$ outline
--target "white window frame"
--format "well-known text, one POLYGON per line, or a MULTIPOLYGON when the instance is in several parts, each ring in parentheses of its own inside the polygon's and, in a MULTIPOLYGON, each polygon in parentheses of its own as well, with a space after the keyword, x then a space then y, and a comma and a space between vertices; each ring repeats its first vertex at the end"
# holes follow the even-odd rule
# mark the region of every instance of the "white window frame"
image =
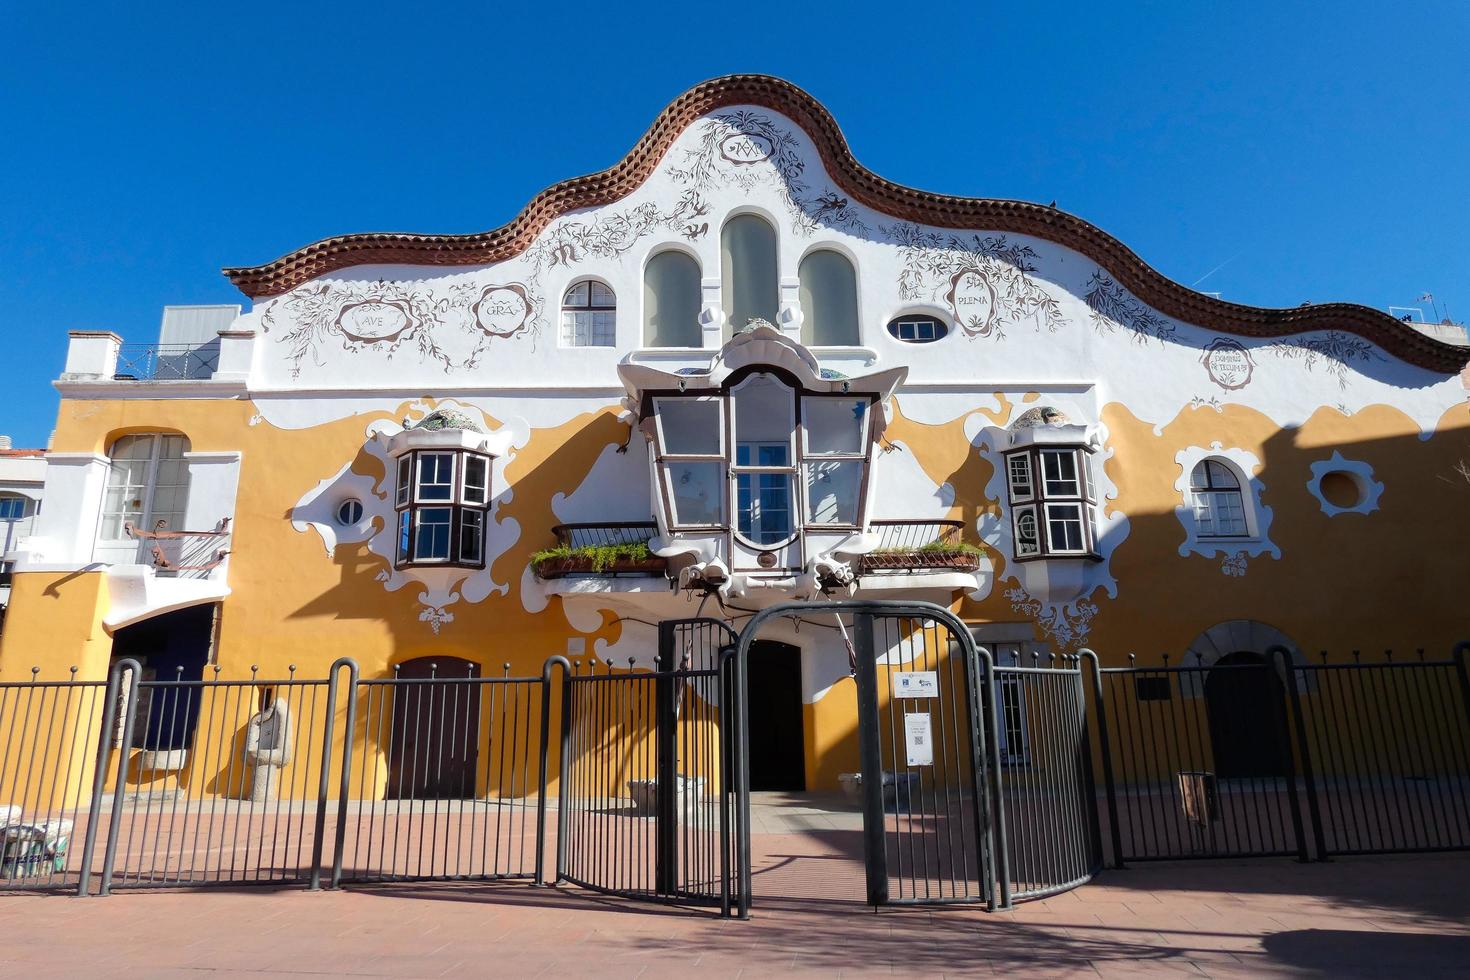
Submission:
POLYGON ((1034 500, 1035 487, 1034 475, 1031 464, 1031 455, 1028 451, 1009 454, 1005 457, 1006 475, 1009 496, 1012 503, 1025 503, 1034 500), (1024 494, 1018 488, 1015 465, 1021 463, 1021 468, 1024 472, 1024 494))
POLYGON ((413 503, 418 504, 451 506, 456 502, 457 496, 456 488, 458 467, 456 458, 458 454, 451 451, 422 450, 414 452, 413 477, 413 503), (423 477, 423 461, 430 458, 449 458, 449 472, 447 482, 425 483, 423 477), (424 496, 425 485, 435 487, 446 487, 448 492, 444 497, 428 498, 424 496))
POLYGON ((454 507, 452 501, 434 503, 428 506, 417 507, 412 510, 413 530, 412 541, 414 552, 410 560, 413 565, 450 564, 454 550, 454 507), (449 520, 441 525, 436 522, 433 526, 445 528, 445 537, 446 545, 444 557, 423 557, 419 552, 421 544, 424 539, 422 532, 424 515, 431 511, 446 511, 449 520))
POLYGON ((19 512, 13 515, 7 515, 0 511, 0 521, 19 521, 26 518, 26 508, 29 498, 18 494, 0 493, 0 509, 7 507, 13 500, 19 507, 19 512))
MULTIPOLYGON (((191 450, 191 444, 187 437, 177 432, 147 432, 118 437, 109 448, 109 467, 104 489, 103 505, 100 520, 105 525, 108 515, 106 498, 113 488, 113 475, 116 470, 116 461, 112 455, 121 439, 146 437, 151 440, 149 455, 143 481, 139 486, 142 503, 137 528, 141 530, 155 530, 155 507, 159 468, 162 457, 161 453, 165 438, 170 437, 181 439, 184 447, 179 458, 184 467, 185 478, 184 510, 186 514, 191 481, 187 465, 188 454, 191 450)), ((131 542, 123 526, 125 520, 119 515, 119 538, 102 538, 99 527, 99 540, 110 543, 131 542)), ((167 529, 179 532, 182 527, 167 529)))
POLYGON ((891 338, 899 342, 909 344, 929 344, 944 339, 948 334, 948 325, 938 317, 930 314, 913 314, 896 316, 887 322, 886 331, 891 338), (931 328, 926 331, 919 330, 922 325, 931 328), (910 328, 906 331, 910 336, 905 336, 905 328, 910 328), (929 336, 920 336, 927 331, 929 336))
POLYGON ((563 293, 561 307, 561 322, 559 334, 560 346, 567 348, 611 348, 616 346, 617 323, 616 318, 617 304, 616 293, 608 283, 594 278, 585 278, 571 283, 563 293), (579 317, 587 316, 585 333, 586 338, 596 338, 595 323, 599 314, 607 314, 611 322, 606 344, 593 339, 589 339, 585 342, 577 343, 579 317), (591 305, 591 289, 593 285, 601 286, 613 296, 612 306, 591 305), (587 305, 574 305, 568 301, 575 290, 587 289, 587 305))
POLYGON ((1028 558, 1037 557, 1043 554, 1043 530, 1039 523, 1038 507, 1034 504, 1028 504, 1016 508, 1013 514, 1013 534, 1015 546, 1015 553, 1017 558, 1028 558), (1034 543, 1029 550, 1023 550, 1022 537, 1020 531, 1021 523, 1023 516, 1031 516, 1035 532, 1034 543))
POLYGON ((1039 481, 1043 497, 1070 497, 1083 498, 1086 494, 1086 481, 1082 474, 1083 462, 1079 457, 1080 453, 1075 447, 1058 448, 1046 447, 1038 449, 1038 458, 1040 465, 1039 481), (1054 481, 1048 472, 1047 459, 1068 459, 1072 462, 1074 470, 1073 478, 1057 477, 1055 483, 1069 482, 1073 488, 1069 490, 1053 489, 1051 485, 1054 481))
POLYGON ((1205 541, 1228 541, 1249 540, 1254 537, 1251 512, 1246 495, 1248 483, 1233 464, 1221 457, 1211 456, 1199 460, 1191 469, 1188 479, 1190 505, 1198 539, 1205 541), (1243 530, 1238 533, 1206 533, 1201 518, 1202 508, 1211 511, 1211 524, 1219 524, 1213 517, 1215 510, 1214 499, 1233 495, 1236 501, 1243 530), (1210 476, 1209 466, 1211 462, 1223 468, 1235 482, 1234 486, 1215 487, 1210 476), (1202 468, 1205 472, 1205 486, 1197 486, 1193 475, 1202 468), (1205 500, 1212 501, 1205 506, 1205 500))
POLYGON ((492 461, 490 456, 481 453, 465 452, 460 467, 460 491, 458 497, 458 503, 474 507, 487 507, 489 503, 492 478, 492 461), (469 472, 473 463, 482 463, 484 467, 484 483, 476 488, 479 492, 479 499, 472 499, 469 472))
POLYGON ((1044 503, 1042 520, 1046 552, 1053 555, 1088 555, 1088 523, 1089 519, 1088 504, 1084 501, 1079 499, 1044 503), (1059 547, 1052 538, 1052 509, 1063 508, 1076 508, 1079 534, 1081 541, 1080 547, 1076 548, 1059 547))

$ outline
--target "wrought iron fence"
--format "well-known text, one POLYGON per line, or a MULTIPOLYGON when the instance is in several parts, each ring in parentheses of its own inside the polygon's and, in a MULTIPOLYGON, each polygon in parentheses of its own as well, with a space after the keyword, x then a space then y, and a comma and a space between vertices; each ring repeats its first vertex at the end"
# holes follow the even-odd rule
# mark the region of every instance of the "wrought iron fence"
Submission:
POLYGON ((404 673, 400 664, 392 678, 359 680, 354 686, 354 711, 348 731, 338 803, 339 831, 331 883, 376 881, 535 878, 541 853, 543 735, 547 704, 546 677, 512 677, 506 664, 503 676, 481 677, 475 664, 428 661, 427 671, 404 673))
POLYGON ((94 776, 107 761, 107 740, 100 737, 111 714, 108 683, 96 680, 76 680, 77 669, 73 667, 66 679, 43 679, 39 668, 33 668, 28 681, 0 683, 0 824, 0 891, 75 889, 89 863, 78 843, 90 833, 98 816, 92 802, 94 776))
POLYGON ((221 678, 218 666, 207 670, 211 676, 186 677, 181 666, 163 678, 147 677, 138 662, 125 659, 114 666, 112 684, 117 720, 104 743, 115 758, 110 795, 96 799, 99 829, 106 808, 107 836, 98 893, 119 889, 212 884, 309 883, 318 875, 322 850, 323 802, 338 694, 335 678, 302 679, 292 667, 285 678, 221 678))
POLYGON ((201 346, 179 345, 121 345, 113 377, 116 381, 163 381, 208 379, 218 370, 219 350, 218 340, 201 346))
POLYGON ((728 777, 731 728, 727 724, 729 645, 735 635, 720 621, 697 619, 661 623, 658 662, 653 670, 641 669, 631 660, 624 669, 606 661, 575 664, 563 687, 556 879, 605 893, 668 902, 717 906, 727 915, 736 899, 732 859, 733 825, 728 777))
POLYGON ((1005 866, 1001 871, 1007 900, 1038 898, 1068 890, 1092 878, 1101 867, 1101 846, 1082 667, 1085 658, 1095 672, 1098 660, 1089 650, 1078 656, 1022 657, 1017 653, 996 663, 988 699, 996 715, 1005 866))
POLYGON ((569 548, 600 547, 620 545, 635 545, 645 543, 657 533, 657 525, 651 521, 641 522, 610 522, 598 524, 584 523, 561 524, 554 527, 553 531, 560 546, 569 548))

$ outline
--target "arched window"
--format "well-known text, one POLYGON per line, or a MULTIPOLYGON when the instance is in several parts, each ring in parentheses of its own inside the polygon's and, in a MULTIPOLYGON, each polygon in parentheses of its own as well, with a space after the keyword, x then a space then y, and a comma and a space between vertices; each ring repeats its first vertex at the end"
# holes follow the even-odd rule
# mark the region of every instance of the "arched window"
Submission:
POLYGON ((701 302, 701 271, 698 262, 688 255, 677 251, 666 251, 655 255, 648 261, 644 276, 644 345, 648 347, 701 347, 702 333, 699 321, 701 302))
POLYGON ((842 254, 828 248, 811 252, 801 261, 798 271, 800 286, 800 301, 803 313, 801 341, 808 346, 857 346, 860 341, 856 276, 851 262, 842 254))
POLYGON ((726 339, 745 328, 752 319, 762 319, 775 324, 778 318, 779 296, 776 232, 769 222, 755 215, 745 214, 736 216, 725 223, 721 233, 723 303, 726 316, 726 339))
POLYGON ((610 347, 615 345, 615 328, 616 300, 612 289, 603 283, 589 280, 575 284, 568 289, 563 298, 561 344, 567 347, 610 347))
POLYGON ((1189 490, 1198 536, 1202 538, 1246 537, 1250 534, 1239 476, 1232 467, 1218 459, 1205 459, 1198 463, 1191 473, 1189 490))
POLYGON ((887 331, 894 339, 907 343, 930 343, 944 338, 948 333, 948 326, 936 317, 926 314, 909 314, 895 318, 887 324, 887 331))
POLYGON ((122 436, 111 446, 109 479, 104 501, 100 538, 105 541, 122 541, 127 538, 126 523, 145 531, 183 530, 189 485, 188 469, 185 456, 191 445, 183 435, 150 433, 122 436))

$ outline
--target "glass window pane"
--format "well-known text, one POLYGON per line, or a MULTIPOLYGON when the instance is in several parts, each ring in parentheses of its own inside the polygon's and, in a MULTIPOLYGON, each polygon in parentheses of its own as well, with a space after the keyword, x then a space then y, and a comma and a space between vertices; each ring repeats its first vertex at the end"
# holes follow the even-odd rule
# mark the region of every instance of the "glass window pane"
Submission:
POLYGON ((1007 457, 1007 463, 1010 493, 1013 499, 1031 498, 1032 494, 1031 470, 1029 457, 1023 453, 1007 457))
POLYGON ((752 319, 761 319, 774 324, 778 318, 778 277, 776 232, 769 222, 755 215, 743 213, 727 221, 721 231, 722 294, 726 316, 725 338, 746 329, 752 319))
POLYGON ((0 520, 18 520, 23 517, 25 505, 25 499, 18 496, 2 496, 0 500, 0 520))
POLYGON ((615 305, 615 297, 613 291, 605 284, 598 282, 587 282, 590 293, 590 305, 594 307, 611 307, 615 305))
POLYGON ((802 407, 806 441, 805 451, 809 455, 863 455, 866 449, 865 440, 869 400, 865 398, 837 397, 808 397, 803 399, 802 407))
POLYGON ((477 565, 482 559, 484 527, 484 512, 476 510, 466 509, 461 512, 458 558, 460 561, 477 565))
POLYGON ((662 452, 667 455, 719 455, 721 451, 721 405, 717 398, 656 398, 655 407, 662 436, 662 452))
POLYGON ((580 283, 569 287, 564 296, 563 301, 563 307, 585 307, 588 303, 588 283, 580 283))
POLYGON ((734 437, 738 444, 774 444, 789 445, 795 429, 795 395, 792 389, 771 375, 759 374, 741 384, 732 396, 732 409, 734 413, 734 437))
POLYGON ((399 515, 399 528, 397 550, 398 561, 403 562, 408 558, 411 524, 411 512, 405 511, 399 515))
POLYGON ((854 346, 860 343, 857 289, 853 266, 844 255, 829 249, 814 251, 801 261, 798 269, 800 302, 803 313, 801 341, 808 346, 854 346))
POLYGON ((448 560, 449 556, 451 509, 446 507, 419 508, 415 514, 417 524, 414 552, 414 561, 448 560))
POLYGON ((1038 526, 1034 506, 1017 510, 1015 521, 1016 553, 1018 557, 1032 556, 1040 553, 1040 543, 1038 526))
POLYGON ((453 455, 446 453, 419 453, 417 457, 418 461, 418 482, 417 499, 428 501, 448 501, 452 499, 453 483, 453 455))
POLYGON ((396 494, 396 503, 400 505, 408 502, 411 489, 411 478, 412 454, 407 454, 399 459, 396 494))
POLYGON ((1075 552, 1083 550, 1084 544, 1081 504, 1053 504, 1046 507, 1048 541, 1051 552, 1075 552))
POLYGON ((1047 496, 1080 496, 1080 489, 1077 471, 1077 454, 1075 450, 1043 450, 1040 455, 1043 470, 1044 488, 1047 496))
POLYGON ((812 524, 831 524, 854 525, 858 522, 860 498, 865 463, 857 460, 831 460, 804 464, 808 520, 812 524))
POLYGON ((488 499, 489 461, 487 457, 472 454, 464 457, 464 502, 472 504, 485 504, 488 499))
POLYGON ((644 309, 645 314, 643 341, 647 347, 699 347, 702 343, 702 329, 698 319, 702 304, 701 271, 699 263, 687 254, 675 251, 664 251, 652 257, 645 268, 644 309))
POLYGON ((674 462, 665 464, 666 476, 674 523, 681 525, 720 525, 724 523, 723 492, 725 463, 716 461, 703 462, 674 462))
MULTIPOLYGON (((792 475, 785 473, 743 473, 736 477, 738 502, 737 526, 741 534, 749 540, 761 545, 778 544, 791 536, 793 524, 791 512, 792 490, 792 475)), ((775 446, 770 454, 758 453, 756 457, 774 460, 762 465, 782 465, 777 460, 784 460, 786 446, 775 446)))

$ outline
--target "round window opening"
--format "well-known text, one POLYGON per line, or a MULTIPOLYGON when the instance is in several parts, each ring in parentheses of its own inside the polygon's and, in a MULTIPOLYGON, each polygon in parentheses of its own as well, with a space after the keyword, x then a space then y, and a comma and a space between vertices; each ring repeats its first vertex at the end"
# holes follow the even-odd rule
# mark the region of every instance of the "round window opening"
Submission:
POLYGON ((1321 475, 1319 486, 1321 496, 1333 506, 1343 510, 1352 510, 1362 505, 1365 499, 1364 488, 1356 475, 1343 470, 1334 470, 1321 475))
POLYGON ((943 339, 948 334, 948 326, 937 318, 927 315, 917 314, 898 317, 888 323, 887 330, 893 338, 905 343, 923 344, 930 343, 943 339))
POLYGON ((349 526, 356 525, 361 519, 364 512, 362 504, 357 499, 350 499, 343 502, 339 507, 337 513, 338 523, 343 526, 349 526))

